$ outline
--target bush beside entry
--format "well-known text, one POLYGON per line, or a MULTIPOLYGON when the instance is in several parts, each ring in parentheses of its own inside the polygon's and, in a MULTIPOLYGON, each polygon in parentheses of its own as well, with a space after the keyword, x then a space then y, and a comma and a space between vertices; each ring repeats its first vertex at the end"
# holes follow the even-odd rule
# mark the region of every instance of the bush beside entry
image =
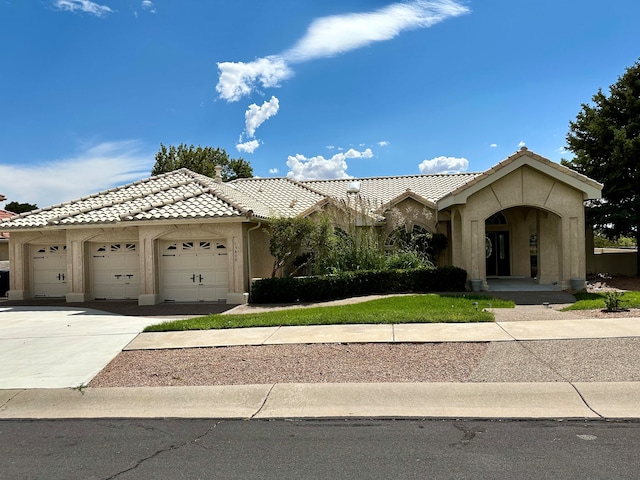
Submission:
POLYGON ((465 270, 457 267, 446 266, 438 268, 427 268, 403 270, 367 271, 344 272, 330 275, 303 277, 291 277, 262 279, 254 281, 251 287, 250 303, 288 303, 322 301, 373 294, 420 292, 464 291, 467 274, 465 270))

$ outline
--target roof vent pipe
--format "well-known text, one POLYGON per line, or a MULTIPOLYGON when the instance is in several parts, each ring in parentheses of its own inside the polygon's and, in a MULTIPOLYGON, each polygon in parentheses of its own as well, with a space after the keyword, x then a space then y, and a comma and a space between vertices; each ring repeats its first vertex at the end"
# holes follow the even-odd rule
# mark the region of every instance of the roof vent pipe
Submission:
POLYGON ((358 193, 360 190, 360 182, 358 181, 352 181, 348 183, 347 193, 358 193))
POLYGON ((218 165, 216 165, 215 168, 215 175, 214 180, 218 183, 222 183, 222 166, 218 165))

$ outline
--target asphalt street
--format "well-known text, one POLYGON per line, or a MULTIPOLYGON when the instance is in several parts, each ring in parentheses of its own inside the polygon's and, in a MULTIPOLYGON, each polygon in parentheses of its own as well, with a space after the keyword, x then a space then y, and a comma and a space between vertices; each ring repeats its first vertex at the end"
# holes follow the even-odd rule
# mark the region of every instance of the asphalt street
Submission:
POLYGON ((81 479, 269 479, 444 479, 488 478, 495 479, 637 479, 640 468, 640 422, 568 421, 388 420, 375 419, 295 421, 291 420, 251 421, 204 419, 104 419, 100 420, 64 420, 0 421, 0 479, 30 479, 68 480, 81 479))

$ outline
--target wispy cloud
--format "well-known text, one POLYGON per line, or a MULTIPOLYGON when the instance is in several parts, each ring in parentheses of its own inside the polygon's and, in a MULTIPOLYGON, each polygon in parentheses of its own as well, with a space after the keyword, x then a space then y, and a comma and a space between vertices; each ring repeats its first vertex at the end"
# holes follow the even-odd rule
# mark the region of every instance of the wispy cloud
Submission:
POLYGON ((451 0, 441 0, 431 1, 420 0, 401 3, 395 3, 371 12, 336 15, 319 18, 313 21, 304 36, 290 49, 281 54, 289 63, 295 63, 333 56, 364 47, 373 43, 392 39, 404 31, 429 27, 446 19, 468 13, 469 9, 451 0))
POLYGON ((279 172, 278 168, 271 168, 270 170, 269 168, 269 173, 272 174, 278 174, 279 172))
POLYGON ((120 141, 118 142, 107 142, 92 146, 69 158, 56 160, 35 165, 0 165, 0 177, 13 179, 2 186, 3 192, 9 201, 15 201, 23 203, 36 203, 40 208, 71 200, 120 185, 135 181, 149 176, 154 162, 154 151, 145 152, 137 141, 120 141))
POLYGON ((54 0, 53 6, 59 10, 65 11, 87 13, 99 17, 104 17, 114 12, 110 7, 98 4, 89 0, 54 0))
POLYGON ((391 143, 387 141, 380 141, 376 143, 378 144, 377 145, 381 147, 385 147, 389 145, 391 143))
POLYGON ((149 0, 143 0, 141 3, 141 7, 145 10, 149 11, 151 13, 157 13, 157 11, 153 2, 149 0))
POLYGON ((289 65, 321 58, 330 57, 367 46, 373 43, 392 39, 404 31, 429 27, 446 19, 468 13, 470 9, 452 0, 411 0, 403 3, 395 3, 371 12, 328 16, 315 19, 308 28, 306 34, 289 49, 279 54, 261 58, 249 63, 239 62, 224 62, 218 63, 220 74, 216 89, 221 98, 230 102, 238 101, 242 96, 249 95, 260 85, 265 88, 279 86, 282 81, 290 77, 293 73, 289 65))
POLYGON ((519 147, 521 148, 526 146, 526 143, 524 141, 520 141, 518 144, 518 148, 519 147))
POLYGON ((453 173, 459 173, 467 170, 469 165, 468 159, 462 158, 441 156, 430 160, 425 160, 418 165, 419 169, 422 174, 453 173))
POLYGON ((493 143, 489 145, 491 146, 489 147, 493 148, 497 148, 499 146, 495 143, 493 143))
POLYGON ((277 114, 279 107, 279 99, 273 95, 270 100, 264 102, 262 106, 255 104, 250 105, 248 109, 245 113, 245 130, 247 134, 251 138, 255 136, 255 132, 258 127, 268 119, 277 114))
POLYGON ((287 165, 290 169, 286 177, 297 179, 337 179, 354 178, 346 173, 348 167, 346 159, 369 158, 373 157, 373 152, 368 148, 363 151, 359 151, 352 148, 345 152, 338 153, 327 159, 322 156, 317 156, 308 158, 300 154, 288 157, 287 165))

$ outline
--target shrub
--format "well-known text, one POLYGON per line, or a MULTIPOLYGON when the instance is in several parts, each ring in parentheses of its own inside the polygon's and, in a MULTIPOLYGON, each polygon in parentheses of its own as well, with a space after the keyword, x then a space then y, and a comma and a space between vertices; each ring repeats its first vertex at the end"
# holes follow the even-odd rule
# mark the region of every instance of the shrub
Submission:
POLYGON ((321 301, 372 294, 398 293, 405 292, 454 291, 465 291, 466 271, 456 267, 442 267, 399 270, 342 272, 338 274, 307 277, 293 277, 261 279, 254 281, 251 287, 250 303, 287 303, 321 301))
POLYGON ((610 291, 606 292, 604 301, 605 303, 605 310, 608 312, 619 312, 624 310, 622 303, 623 292, 617 291, 610 291))

